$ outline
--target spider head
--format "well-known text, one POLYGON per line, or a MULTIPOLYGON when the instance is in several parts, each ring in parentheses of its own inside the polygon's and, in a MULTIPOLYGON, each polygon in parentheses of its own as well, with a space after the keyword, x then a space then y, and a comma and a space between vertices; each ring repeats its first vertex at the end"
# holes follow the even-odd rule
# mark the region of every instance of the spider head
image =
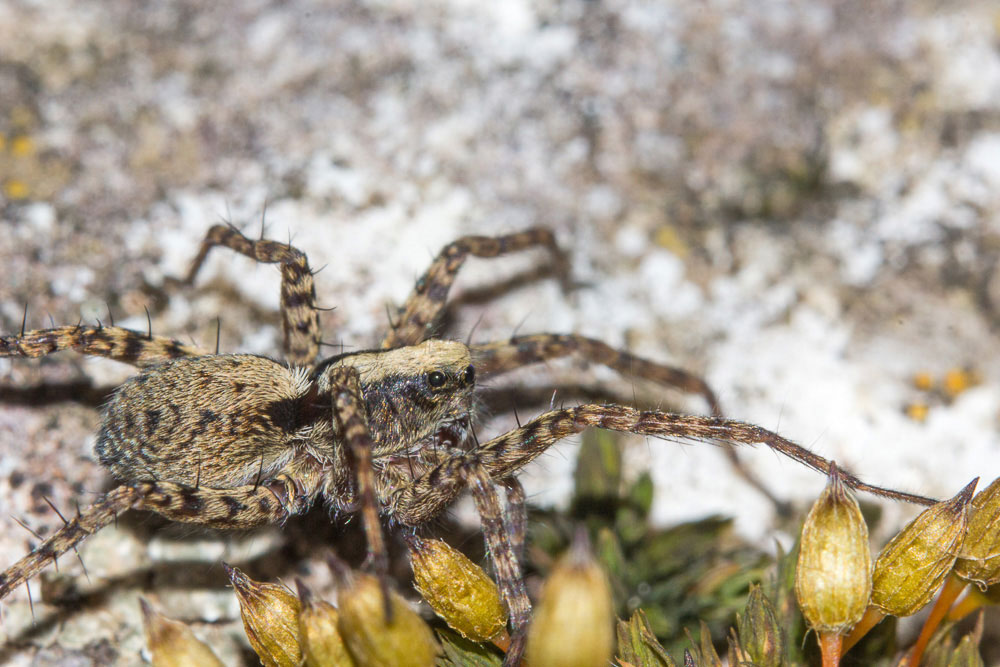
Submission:
POLYGON ((462 448, 470 433, 470 419, 475 381, 475 372, 468 347, 460 342, 440 340, 429 340, 419 344, 390 350, 349 354, 327 362, 322 365, 350 365, 358 370, 376 457, 402 453, 415 453, 424 448, 462 448))

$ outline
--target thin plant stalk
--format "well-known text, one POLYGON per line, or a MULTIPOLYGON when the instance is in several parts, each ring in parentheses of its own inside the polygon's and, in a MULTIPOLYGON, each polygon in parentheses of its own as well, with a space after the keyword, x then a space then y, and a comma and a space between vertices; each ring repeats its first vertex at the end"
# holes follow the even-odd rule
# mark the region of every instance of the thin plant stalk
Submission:
POLYGON ((916 642, 907 655, 903 658, 898 667, 915 667, 920 664, 921 657, 932 636, 951 608, 956 599, 967 586, 966 582, 952 574, 947 579, 923 626, 916 642))

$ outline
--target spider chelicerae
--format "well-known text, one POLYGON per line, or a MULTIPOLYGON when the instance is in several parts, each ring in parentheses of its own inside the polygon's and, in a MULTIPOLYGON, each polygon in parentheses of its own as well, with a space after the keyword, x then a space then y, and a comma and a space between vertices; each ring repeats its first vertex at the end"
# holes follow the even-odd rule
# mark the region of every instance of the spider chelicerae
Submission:
MULTIPOLYGON (((223 246, 261 262, 281 265, 281 310, 285 363, 250 354, 215 354, 169 338, 112 326, 65 326, 0 337, 0 356, 38 357, 66 349, 132 364, 141 370, 114 392, 105 408, 96 446, 98 457, 120 483, 0 575, 0 598, 130 508, 150 510, 173 520, 226 528, 245 528, 284 521, 322 501, 335 513, 360 513, 367 540, 368 566, 386 582, 388 564, 380 516, 408 530, 418 530, 443 513, 465 489, 471 491, 503 601, 508 609, 513 639, 504 664, 519 663, 531 607, 520 566, 525 539, 525 494, 515 474, 557 441, 591 427, 671 439, 691 439, 732 444, 764 444, 818 471, 830 472, 828 461, 766 429, 722 418, 712 392, 701 379, 684 371, 642 359, 579 335, 538 334, 472 345, 431 337, 456 275, 469 255, 488 259, 541 246, 560 257, 552 232, 539 227, 497 237, 466 236, 444 247, 398 312, 379 349, 347 353, 320 360, 321 333, 312 272, 304 253, 287 243, 249 239, 231 225, 211 227, 186 277, 191 283, 212 247, 223 246), (472 436, 473 398, 477 377, 497 374, 570 354, 640 379, 700 394, 711 404, 713 417, 681 415, 611 404, 587 404, 551 410, 502 435, 480 443, 472 436)), ((844 481, 855 488, 896 499, 930 505, 932 500, 869 485, 844 472, 844 481)))

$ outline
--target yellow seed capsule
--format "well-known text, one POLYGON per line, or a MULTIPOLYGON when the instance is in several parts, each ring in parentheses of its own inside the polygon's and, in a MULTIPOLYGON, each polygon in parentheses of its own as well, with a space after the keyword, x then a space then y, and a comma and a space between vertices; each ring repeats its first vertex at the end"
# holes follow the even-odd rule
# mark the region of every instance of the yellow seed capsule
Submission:
POLYGON ((299 600, 284 586, 254 581, 237 569, 224 565, 239 600, 244 627, 248 640, 265 667, 296 667, 300 664, 302 656, 299 642, 298 621, 300 610, 299 600))
POLYGON ((1000 581, 1000 478, 996 478, 988 487, 973 498, 970 505, 968 530, 962 552, 955 565, 955 574, 965 580, 976 584, 983 590, 1000 581))
POLYGON ((867 527, 857 502, 844 485, 837 467, 832 465, 828 484, 811 509, 803 525, 795 582, 796 596, 804 616, 811 626, 819 632, 843 634, 859 621, 868 605, 872 589, 872 564, 867 527))
POLYGON ((355 667, 355 663, 349 654, 338 629, 339 612, 335 607, 327 602, 317 599, 301 581, 296 581, 301 607, 299 618, 299 636, 306 667, 355 667))
POLYGON ((223 663, 219 660, 207 645, 196 638, 190 629, 183 623, 165 617, 153 609, 145 599, 140 598, 146 641, 152 656, 151 662, 153 667, 223 667, 223 663))
POLYGON ((531 665, 551 667, 603 667, 610 662, 614 645, 614 618, 611 590, 605 574, 591 555, 585 533, 579 532, 569 552, 560 559, 545 582, 529 631, 526 650, 526 662, 531 665))
POLYGON ((952 499, 937 504, 922 512, 884 547, 876 562, 873 575, 872 605, 888 614, 903 617, 915 613, 928 603, 953 567, 966 533, 968 520, 968 509, 978 477, 952 499))
POLYGON ((462 636, 474 642, 488 642, 505 630, 507 616, 497 586, 483 570, 464 555, 441 540, 424 540, 414 536, 407 539, 414 574, 415 586, 434 611, 462 636))
POLYGON ((353 573, 343 579, 343 586, 339 593, 339 629, 351 655, 357 664, 369 667, 431 667, 439 650, 439 646, 430 628, 410 606, 396 592, 389 592, 391 609, 391 622, 387 623, 385 615, 385 599, 377 578, 367 574, 353 573))

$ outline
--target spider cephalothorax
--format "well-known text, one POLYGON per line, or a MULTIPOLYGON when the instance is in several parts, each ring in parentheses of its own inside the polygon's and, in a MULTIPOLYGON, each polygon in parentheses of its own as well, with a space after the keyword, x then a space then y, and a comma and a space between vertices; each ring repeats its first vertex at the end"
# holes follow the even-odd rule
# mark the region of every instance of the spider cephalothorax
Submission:
MULTIPOLYGON (((368 542, 369 565, 386 581, 387 559, 379 515, 416 531, 437 517, 466 489, 470 490, 482 520, 483 532, 513 630, 505 665, 519 663, 530 607, 520 568, 525 535, 524 493, 515 474, 554 443, 589 426, 670 439, 695 439, 738 444, 763 443, 815 469, 829 473, 831 463, 765 429, 721 418, 714 395, 702 380, 681 370, 650 362, 582 336, 541 334, 473 345, 428 338, 456 275, 467 256, 491 257, 539 246, 557 251, 551 232, 540 228, 498 237, 464 237, 445 247, 418 283, 378 350, 344 354, 316 363, 321 337, 312 276, 304 254, 290 245, 267 240, 252 241, 233 228, 221 225, 211 228, 187 277, 191 282, 210 248, 220 244, 260 261, 282 266, 281 302, 286 363, 255 355, 213 354, 165 337, 114 327, 61 327, 0 338, 0 356, 38 357, 65 348, 139 365, 140 373, 122 385, 107 404, 97 442, 98 458, 122 484, 82 511, 20 561, 0 574, 0 598, 130 507, 151 510, 178 521, 237 528, 282 522, 321 500, 336 511, 361 513, 368 542), (549 411, 513 430, 480 443, 470 436, 476 373, 494 374, 573 354, 625 374, 703 395, 714 414, 710 417, 676 415, 616 405, 585 405, 549 411)), ((846 484, 889 497, 927 504, 931 500, 870 486, 843 472, 846 484)))

